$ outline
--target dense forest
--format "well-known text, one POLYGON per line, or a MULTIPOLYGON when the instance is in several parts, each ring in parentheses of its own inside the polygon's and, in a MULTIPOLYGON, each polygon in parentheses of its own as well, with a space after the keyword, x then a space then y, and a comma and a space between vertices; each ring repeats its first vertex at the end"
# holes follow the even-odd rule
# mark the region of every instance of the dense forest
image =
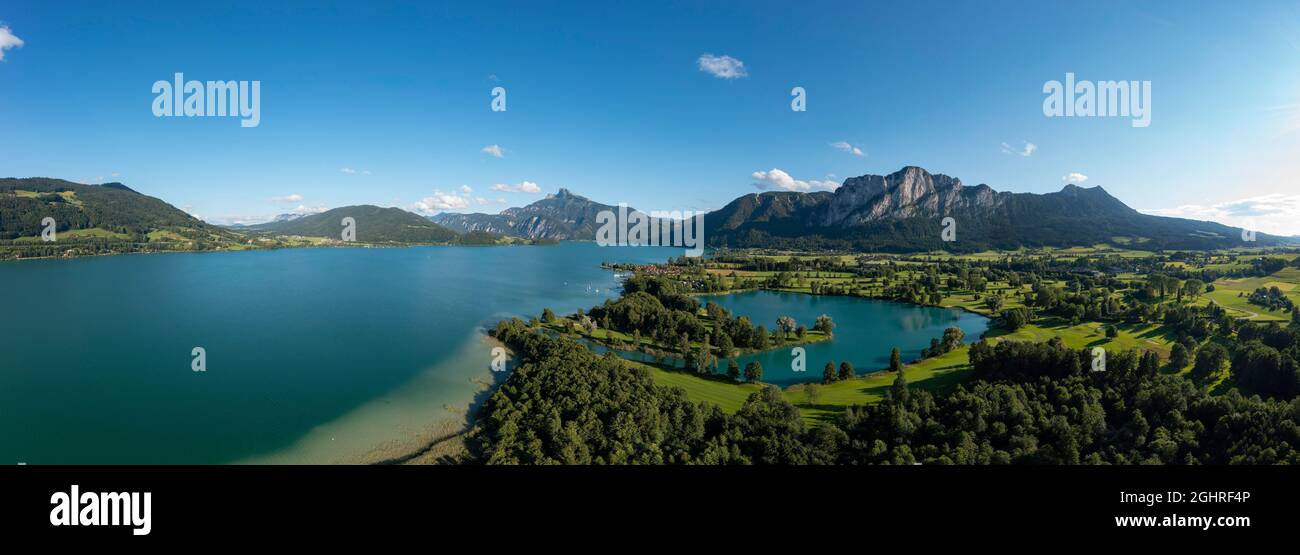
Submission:
POLYGON ((1094 464, 1299 464, 1297 421, 1300 416, 1300 401, 1249 397, 1235 391, 1213 396, 1187 378, 1161 373, 1155 357, 1133 352, 1112 355, 1104 372, 1090 371, 1091 352, 1065 348, 1060 342, 975 344, 971 351, 974 377, 945 396, 912 389, 899 378, 883 402, 851 408, 835 422, 809 428, 773 386, 754 393, 737 413, 729 415, 706 403, 690 403, 682 390, 656 385, 646 370, 630 367, 613 355, 597 356, 570 339, 543 336, 520 320, 501 321, 492 334, 512 347, 523 363, 480 409, 463 462, 497 464, 1094 464))

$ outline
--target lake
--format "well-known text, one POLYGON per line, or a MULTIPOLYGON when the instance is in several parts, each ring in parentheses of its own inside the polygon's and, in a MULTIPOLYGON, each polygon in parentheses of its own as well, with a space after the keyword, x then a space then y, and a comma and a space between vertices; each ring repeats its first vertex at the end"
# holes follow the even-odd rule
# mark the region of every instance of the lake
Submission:
MULTIPOLYGON (((682 254, 680 248, 600 247, 593 243, 570 242, 542 247, 333 248, 211 253, 176 253, 0 263, 6 327, 0 335, 0 464, 302 463, 374 462, 407 453, 464 425, 468 404, 498 376, 490 372, 491 347, 482 331, 503 317, 533 317, 548 307, 562 314, 594 306, 617 294, 617 277, 600 262, 652 263, 682 254), (206 350, 206 372, 191 370, 193 348, 206 350)), ((984 318, 955 311, 862 299, 763 292, 708 297, 772 330, 777 315, 790 315, 809 327, 820 313, 830 314, 838 324, 834 340, 807 346, 808 377, 790 372, 789 349, 748 356, 764 363, 766 381, 781 384, 818 379, 825 361, 848 359, 861 369, 885 367, 890 347, 896 345, 911 359, 948 325, 959 325, 971 339, 983 331, 984 318)))
POLYGON ((0 282, 6 326, 0 336, 0 461, 4 464, 307 462, 369 462, 384 453, 400 454, 465 422, 465 407, 493 376, 489 369, 491 350, 481 330, 506 316, 537 316, 545 306, 562 313, 593 306, 618 293, 616 276, 600 267, 601 261, 661 262, 683 249, 612 247, 577 242, 541 247, 342 248, 135 255, 0 263, 0 282), (191 371, 192 348, 206 349, 206 372, 191 371))
MULTIPOLYGON (((776 319, 784 315, 811 329, 820 314, 830 315, 836 325, 833 337, 829 340, 803 345, 806 366, 803 372, 794 371, 792 348, 787 347, 739 356, 736 360, 741 368, 752 361, 758 361, 764 369, 763 382, 784 386, 811 381, 820 383, 825 362, 833 361, 838 369, 839 363, 848 359, 859 374, 887 369, 891 349, 898 346, 903 362, 919 359, 922 349, 928 347, 931 338, 940 338, 947 327, 957 327, 963 330, 969 343, 975 341, 988 329, 988 318, 962 310, 922 306, 882 300, 842 296, 825 296, 773 291, 747 291, 732 294, 699 296, 701 304, 712 300, 736 315, 747 315, 754 324, 765 326, 770 332, 777 330, 776 319)), ((629 359, 653 362, 653 358, 642 353, 619 352, 629 359)), ((680 359, 670 358, 667 362, 680 366, 680 359)), ((719 362, 719 372, 725 372, 725 363, 719 362)), ((595 347, 600 353, 609 350, 595 347)))

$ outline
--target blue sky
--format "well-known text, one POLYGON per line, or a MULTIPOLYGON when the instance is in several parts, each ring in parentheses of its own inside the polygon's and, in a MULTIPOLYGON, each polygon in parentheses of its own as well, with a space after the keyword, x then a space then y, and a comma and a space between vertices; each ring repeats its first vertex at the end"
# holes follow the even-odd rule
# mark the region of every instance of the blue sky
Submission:
POLYGON ((823 187, 854 176, 916 165, 1002 190, 1042 193, 1059 189, 1076 173, 1136 208, 1255 226, 1264 231, 1300 234, 1300 4, 1296 2, 893 2, 674 2, 244 3, 201 8, 168 2, 0 2, 0 176, 53 176, 80 182, 118 181, 218 223, 257 221, 284 212, 365 203, 412 209, 493 212, 534 201, 563 187, 605 203, 625 202, 643 209, 711 209, 765 186, 823 187), (260 126, 243 129, 235 118, 155 118, 151 85, 178 72, 193 79, 261 81, 260 126), (1151 81, 1151 126, 1134 129, 1127 118, 1049 118, 1043 115, 1043 84, 1071 72, 1081 80, 1151 81), (714 75, 700 65, 705 54, 743 62, 743 76, 714 75), (491 112, 491 88, 506 88, 507 111, 491 112), (789 109, 794 86, 807 90, 807 112, 789 109), (503 149, 501 158, 483 151, 493 144, 503 149))

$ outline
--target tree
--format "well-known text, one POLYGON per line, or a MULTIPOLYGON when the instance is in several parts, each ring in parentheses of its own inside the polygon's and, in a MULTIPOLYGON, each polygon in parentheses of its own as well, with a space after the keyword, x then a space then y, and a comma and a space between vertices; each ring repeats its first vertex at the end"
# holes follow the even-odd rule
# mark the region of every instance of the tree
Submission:
POLYGON ((757 361, 752 361, 747 364, 744 370, 745 381, 749 383, 757 383, 762 379, 763 373, 762 365, 757 361))
POLYGON ((1118 335, 1118 328, 1114 325, 1107 325, 1105 328, 1105 336, 1108 338, 1116 338, 1118 335))
POLYGON ((843 380, 853 379, 855 376, 855 370, 851 362, 847 361, 840 362, 839 373, 838 379, 843 380))
POLYGON ((1015 331, 1019 329, 1029 322, 1029 316, 1027 310, 1023 309, 1010 309, 1004 312, 1001 319, 1004 326, 1010 331, 1015 331))
POLYGON ((820 398, 820 385, 809 383, 803 385, 804 389, 805 399, 808 405, 815 405, 820 398))
POLYGON ((891 387, 891 396, 897 403, 906 403, 909 397, 908 385, 903 373, 900 369, 896 376, 891 387))
POLYGON ((892 349, 890 356, 890 372, 897 372, 901 374, 902 370, 901 357, 899 350, 896 347, 892 349))
POLYGON ((707 335, 699 347, 695 357, 696 369, 698 373, 707 373, 711 372, 715 360, 712 354, 707 335))
POLYGON ((957 327, 950 327, 945 329, 942 342, 944 353, 949 352, 961 346, 964 340, 964 331, 957 327))
POLYGON ((1212 342, 1199 349, 1191 374, 1194 379, 1205 381, 1213 380, 1221 373, 1223 365, 1228 360, 1229 356, 1225 348, 1218 344, 1212 342))
POLYGON ((793 333, 797 326, 796 322, 791 316, 779 316, 776 321, 777 327, 782 333, 784 339, 788 339, 790 334, 793 333))
POLYGON ((736 360, 732 359, 728 361, 727 375, 731 380, 736 381, 740 380, 741 372, 739 366, 736 360))
POLYGON ((730 358, 735 349, 733 342, 730 336, 725 333, 720 333, 718 339, 719 357, 726 359, 730 358))
POLYGON ((542 323, 550 323, 556 321, 556 316, 554 312, 549 308, 544 308, 542 316, 542 323))
POLYGON ((1189 279, 1183 283, 1183 292, 1186 296, 1194 298, 1199 297, 1202 293, 1206 284, 1198 279, 1189 279))
POLYGON ((1186 347, 1181 343, 1176 342, 1172 345, 1169 363, 1171 367, 1176 370, 1180 370, 1186 367, 1190 361, 1190 356, 1186 347))
POLYGON ((823 370, 822 383, 827 384, 835 382, 837 378, 834 366, 832 362, 828 362, 825 366, 823 370))
POLYGON ((762 326, 758 326, 754 330, 752 341, 752 347, 757 350, 766 350, 769 346, 769 337, 766 328, 762 326))
POLYGON ((1290 356, 1284 355, 1277 350, 1257 340, 1252 340, 1238 347, 1231 363, 1231 370, 1237 384, 1247 391, 1267 396, 1289 399, 1300 393, 1300 364, 1290 356))
POLYGON ((818 316, 813 327, 814 331, 819 331, 831 336, 835 327, 835 323, 829 315, 823 314, 818 316))
POLYGON ((990 311, 996 313, 1002 307, 1003 299, 1000 295, 989 295, 984 298, 984 304, 990 311))

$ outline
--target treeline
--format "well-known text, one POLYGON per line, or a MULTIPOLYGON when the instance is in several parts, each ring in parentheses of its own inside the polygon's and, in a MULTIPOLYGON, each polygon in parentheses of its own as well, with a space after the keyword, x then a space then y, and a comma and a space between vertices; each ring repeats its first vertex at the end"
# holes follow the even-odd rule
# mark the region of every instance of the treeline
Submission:
POLYGON ((943 396, 910 389, 900 374, 883 402, 850 408, 836 421, 808 429, 793 406, 770 386, 752 395, 735 415, 727 415, 715 406, 687 401, 683 390, 655 385, 648 372, 634 369, 613 355, 596 356, 573 341, 539 335, 519 320, 500 323, 492 334, 510 345, 523 364, 481 407, 462 462, 496 464, 1250 464, 1299 464, 1297 424, 1300 403, 1247 397, 1235 392, 1214 397, 1185 378, 1159 373, 1154 355, 1133 352, 1111 354, 1104 372, 1092 372, 1090 351, 1068 349, 1058 340, 1040 344, 1006 342, 971 346, 974 379, 943 396))
POLYGON ((783 400, 778 389, 768 387, 750 397, 735 415, 727 415, 714 405, 690 402, 682 389, 656 385, 646 369, 631 367, 613 354, 595 355, 573 340, 542 336, 518 320, 500 322, 491 334, 511 347, 522 363, 484 403, 466 440, 467 454, 458 462, 494 464, 821 464, 834 462, 834 429, 807 429, 796 408, 783 400))
POLYGON ((1109 355, 1104 372, 1093 372, 1089 350, 1069 350, 1058 339, 1042 344, 1003 342, 994 347, 979 342, 970 348, 975 380, 940 398, 921 390, 892 395, 882 403, 848 410, 839 423, 850 440, 839 460, 846 463, 1031 464, 1292 464, 1299 463, 1297 423, 1300 403, 1248 398, 1236 392, 1214 397, 1182 377, 1159 373, 1154 355, 1129 352, 1109 355))
MULTIPOLYGON (((683 286, 673 279, 636 273, 624 281, 621 297, 591 308, 585 315, 580 311, 575 317, 590 333, 599 328, 619 332, 633 337, 633 349, 641 349, 644 338, 681 354, 688 368, 701 372, 715 372, 719 359, 730 359, 737 350, 765 350, 788 342, 805 340, 809 328, 788 316, 779 317, 771 331, 764 325, 754 323, 746 316, 735 316, 715 302, 709 301, 704 307, 709 325, 699 316, 700 302, 682 291, 683 286)), ((830 335, 836 326, 830 316, 822 315, 813 323, 812 330, 830 335)), ((549 311, 544 312, 542 320, 548 323, 555 320, 555 315, 549 311)))

